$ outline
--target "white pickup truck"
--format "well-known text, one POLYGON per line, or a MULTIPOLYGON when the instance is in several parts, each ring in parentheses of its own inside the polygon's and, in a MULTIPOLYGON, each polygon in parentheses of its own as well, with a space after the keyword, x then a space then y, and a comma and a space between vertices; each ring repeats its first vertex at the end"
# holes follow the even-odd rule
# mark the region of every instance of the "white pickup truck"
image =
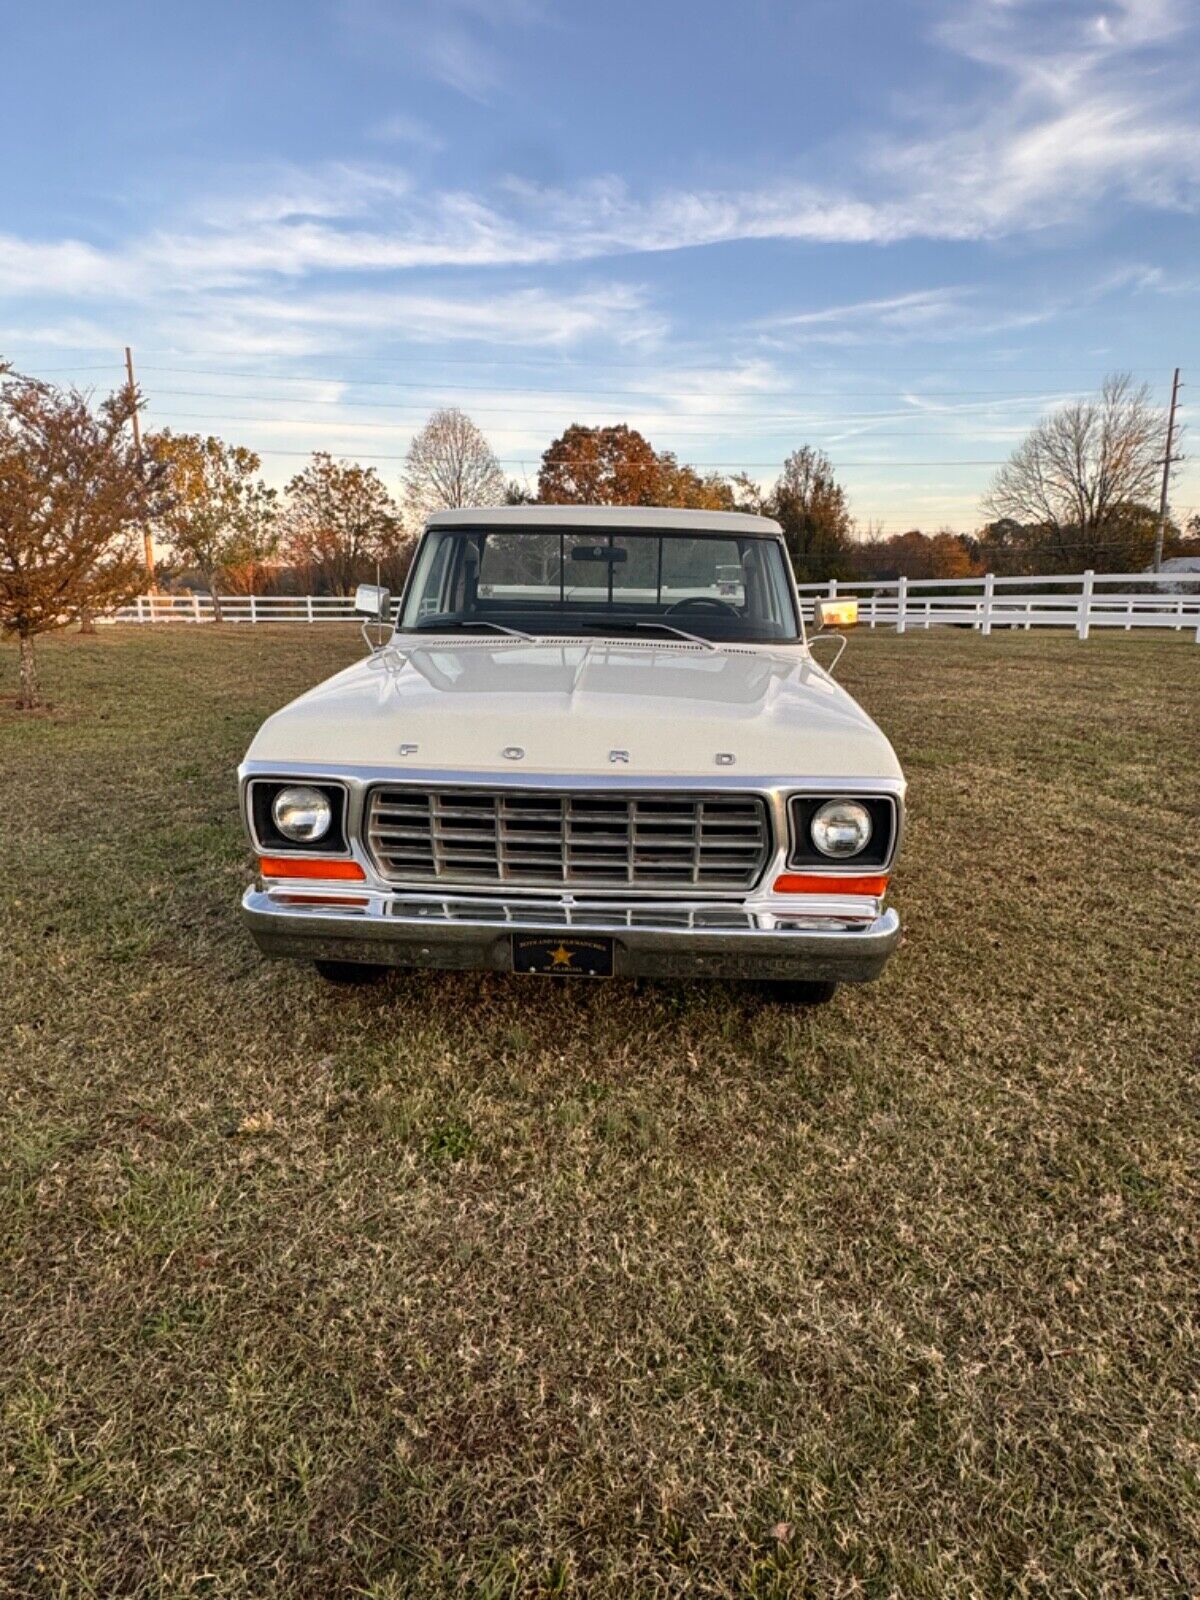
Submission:
POLYGON ((367 979, 390 967, 479 968, 532 973, 769 979, 798 1001, 828 1000, 839 982, 875 979, 899 941, 899 918, 883 901, 902 835, 905 780, 888 739, 813 655, 778 524, 746 514, 634 508, 526 506, 440 513, 429 519, 397 612, 387 592, 363 585, 358 605, 378 626, 369 655, 268 718, 239 769, 243 810, 260 877, 242 901, 246 921, 265 954, 310 960, 331 980, 367 979))

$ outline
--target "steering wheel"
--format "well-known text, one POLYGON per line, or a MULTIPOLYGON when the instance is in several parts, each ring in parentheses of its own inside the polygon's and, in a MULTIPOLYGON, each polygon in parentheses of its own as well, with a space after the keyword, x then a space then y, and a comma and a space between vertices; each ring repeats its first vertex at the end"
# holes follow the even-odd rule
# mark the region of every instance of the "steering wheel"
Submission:
POLYGON ((712 610, 735 617, 740 616, 736 608, 725 600, 709 596, 696 596, 686 598, 669 606, 663 614, 668 616, 680 612, 695 610, 712 610))

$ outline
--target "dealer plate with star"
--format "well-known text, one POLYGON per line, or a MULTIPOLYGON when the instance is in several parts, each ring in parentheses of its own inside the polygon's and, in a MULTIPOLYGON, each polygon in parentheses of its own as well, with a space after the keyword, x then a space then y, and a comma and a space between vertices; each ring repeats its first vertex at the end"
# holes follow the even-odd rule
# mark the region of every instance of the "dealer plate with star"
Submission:
POLYGON ((514 972, 564 977, 569 976, 609 977, 613 972, 613 939, 601 937, 561 937, 557 935, 536 935, 512 934, 512 967, 514 972))

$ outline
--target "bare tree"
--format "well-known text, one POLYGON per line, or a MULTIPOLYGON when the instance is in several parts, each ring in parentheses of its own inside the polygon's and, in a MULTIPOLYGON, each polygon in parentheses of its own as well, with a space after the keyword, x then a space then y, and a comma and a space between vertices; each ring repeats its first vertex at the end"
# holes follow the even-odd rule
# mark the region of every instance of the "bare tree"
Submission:
POLYGON ((1129 543, 1142 505, 1154 495, 1165 446, 1165 424, 1145 385, 1135 386, 1127 373, 1107 376, 1097 397, 1069 402, 1041 420, 998 472, 983 504, 985 513, 1000 524, 1027 530, 1049 555, 1071 569, 1106 566, 1105 556, 1129 543))
POLYGON ((326 452, 315 452, 311 464, 287 484, 283 522, 288 558, 297 566, 319 573, 329 593, 348 594, 356 581, 370 575, 375 563, 392 562, 404 543, 405 535, 400 513, 375 469, 335 460, 326 452))
POLYGON ((504 504, 507 484, 495 456, 480 429, 460 410, 454 408, 435 411, 410 445, 404 476, 405 500, 416 521, 437 510, 504 504))
POLYGON ((162 477, 155 470, 143 476, 128 427, 138 398, 128 385, 93 409, 88 395, 16 376, 3 379, 8 369, 0 365, 0 631, 17 636, 19 651, 19 707, 33 710, 40 701, 33 639, 81 615, 130 600, 145 580, 139 527, 162 477))

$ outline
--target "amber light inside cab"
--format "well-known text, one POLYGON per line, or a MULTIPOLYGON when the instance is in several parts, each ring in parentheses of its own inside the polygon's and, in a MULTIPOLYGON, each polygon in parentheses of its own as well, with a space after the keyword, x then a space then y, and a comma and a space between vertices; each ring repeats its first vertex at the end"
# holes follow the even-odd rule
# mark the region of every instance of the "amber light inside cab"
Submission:
POLYGON ((773 893, 780 894, 858 895, 880 897, 885 894, 889 880, 889 874, 827 874, 793 872, 780 875, 773 884, 773 893))
POLYGON ((344 859, 299 858, 263 856, 259 858, 259 871, 263 878, 312 881, 340 881, 365 882, 365 871, 356 861, 344 859))

